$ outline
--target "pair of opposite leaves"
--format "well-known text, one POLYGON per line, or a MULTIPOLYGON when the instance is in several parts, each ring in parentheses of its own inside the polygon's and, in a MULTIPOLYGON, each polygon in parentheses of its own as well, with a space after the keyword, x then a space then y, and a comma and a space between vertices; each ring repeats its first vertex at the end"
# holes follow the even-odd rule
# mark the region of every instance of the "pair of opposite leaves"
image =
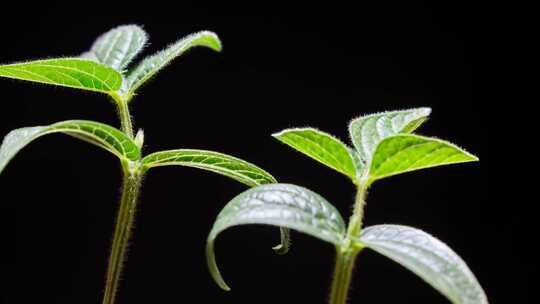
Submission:
MULTIPOLYGON (((151 167, 169 165, 184 165, 208 170, 228 176, 255 188, 242 193, 230 202, 218 216, 208 238, 207 253, 211 273, 221 287, 228 289, 217 269, 212 245, 218 233, 231 226, 246 224, 268 224, 298 230, 334 244, 338 248, 344 245, 346 226, 341 216, 331 204, 310 190, 293 185, 280 184, 267 172, 245 161, 216 152, 186 149, 156 152, 141 159, 141 143, 115 128, 96 122, 78 120, 62 122, 48 126, 18 129, 7 135, 0 149, 0 172, 20 149, 36 138, 46 134, 62 132, 100 146, 118 156, 124 165, 135 162, 139 164, 143 173, 151 167)), ((349 130, 355 149, 350 148, 332 136, 312 128, 292 129, 275 134, 276 138, 328 166, 346 175, 356 184, 369 185, 378 179, 410 171, 436 166, 478 160, 474 156, 445 141, 411 134, 430 115, 430 108, 416 109, 375 114, 355 119, 351 122, 349 130)), ((90 50, 79 57, 42 60, 0 66, 0 76, 95 91, 108 94, 117 102, 129 102, 137 89, 167 64, 193 46, 205 46, 219 51, 222 45, 216 35, 210 32, 199 32, 180 40, 164 50, 147 58, 126 73, 124 69, 143 48, 147 40, 145 32, 137 26, 129 25, 116 28, 99 37, 90 50)), ((367 228, 354 240, 358 246, 370 248, 396 261, 414 272, 455 303, 488 303, 485 294, 466 264, 448 247, 428 234, 417 229, 395 225, 380 225, 367 228)), ((286 252, 288 231, 282 228, 282 244, 277 249, 286 252)))
MULTIPOLYGON (((138 88, 173 60, 194 46, 205 46, 217 51, 221 50, 221 42, 214 33, 205 31, 189 35, 161 51, 146 58, 129 71, 125 70, 130 62, 140 53, 147 42, 147 34, 137 25, 124 25, 116 28, 104 34, 97 39, 89 51, 76 58, 61 58, 0 65, 0 77, 17 79, 94 91, 110 95, 116 103, 130 101, 138 88)), ((44 135, 54 133, 65 133, 99 146, 115 154, 126 167, 131 162, 140 162, 142 172, 152 167, 177 164, 202 168, 224 174, 251 186, 275 182, 273 177, 260 168, 236 158, 216 152, 200 150, 186 149, 156 152, 142 158, 142 130, 135 139, 115 128, 98 122, 82 120, 69 120, 47 126, 31 127, 14 130, 5 137, 0 150, 0 173, 17 152, 33 140, 44 135)))

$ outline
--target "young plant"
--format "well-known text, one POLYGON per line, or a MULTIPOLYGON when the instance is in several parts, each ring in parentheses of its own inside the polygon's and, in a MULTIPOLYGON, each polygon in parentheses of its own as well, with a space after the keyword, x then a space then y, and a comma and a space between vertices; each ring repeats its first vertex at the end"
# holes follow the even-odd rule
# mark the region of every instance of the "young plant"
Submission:
POLYGON ((333 136, 313 128, 288 129, 272 135, 277 139, 329 167, 347 176, 357 188, 354 210, 347 226, 335 207, 319 195, 305 188, 289 184, 274 184, 257 186, 240 194, 227 204, 218 216, 208 237, 207 246, 207 256, 210 273, 221 288, 229 290, 216 265, 214 253, 214 241, 219 233, 232 226, 248 224, 264 224, 290 228, 313 236, 335 245, 337 256, 330 297, 329 304, 345 304, 356 256, 365 248, 369 248, 395 261, 416 274, 454 303, 467 304, 477 304, 488 303, 486 295, 477 280, 464 261, 446 245, 427 233, 415 228, 398 225, 378 225, 366 228, 362 227, 367 189, 374 183, 381 179, 406 172, 443 165, 476 161, 477 157, 450 143, 439 139, 412 134, 429 116, 431 109, 427 108, 414 109, 374 114, 356 118, 348 126, 354 149, 348 146, 333 136))
MULTIPOLYGON (((149 169, 162 166, 184 166, 198 168, 227 176, 251 187, 276 182, 269 173, 250 163, 228 155, 210 151, 190 149, 180 149, 157 152, 144 156, 142 152, 145 135, 141 129, 134 135, 132 118, 130 114, 129 106, 137 90, 152 77, 173 60, 192 47, 203 46, 217 51, 221 51, 221 42, 214 33, 206 31, 195 33, 177 41, 165 49, 146 58, 132 68, 127 68, 131 61, 143 50, 148 38, 144 30, 137 25, 123 25, 103 34, 95 41, 90 50, 77 57, 61 58, 31 61, 4 65, 0 65, 0 77, 11 78, 96 92, 108 95, 116 106, 120 118, 121 130, 98 122, 83 120, 72 120, 55 123, 47 126, 27 127, 11 131, 4 139, 0 148, 0 174, 14 156, 25 146, 39 137, 54 133, 63 133, 105 149, 118 157, 123 173, 122 191, 116 225, 110 255, 103 304, 114 304, 133 222, 142 179, 149 169)), ((282 243, 274 248, 281 253, 287 250, 287 230, 281 229, 282 243)))

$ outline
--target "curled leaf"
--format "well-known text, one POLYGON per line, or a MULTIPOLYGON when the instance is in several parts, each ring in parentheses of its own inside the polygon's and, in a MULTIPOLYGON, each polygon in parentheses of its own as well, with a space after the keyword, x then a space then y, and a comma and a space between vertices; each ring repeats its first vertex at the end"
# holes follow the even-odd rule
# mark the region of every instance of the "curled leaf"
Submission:
POLYGON ((190 48, 197 46, 204 46, 217 51, 221 51, 221 43, 216 34, 208 31, 202 31, 190 35, 180 40, 163 50, 151 56, 146 58, 142 61, 132 70, 130 72, 127 78, 127 86, 129 94, 133 94, 134 91, 177 57, 181 55, 190 48))
MULTIPOLYGON (((221 153, 206 150, 186 149, 180 149, 176 150, 162 151, 150 154, 143 159, 142 164, 145 171, 153 167, 168 166, 183 166, 201 169, 209 171, 229 177, 251 187, 273 183, 277 183, 274 177, 264 170, 257 166, 238 158, 221 153)), ((273 248, 279 254, 285 254, 289 248, 289 233, 288 229, 280 227, 280 233, 281 243, 273 248)))
POLYGON ((352 120, 349 125, 349 131, 352 141, 362 160, 367 163, 371 160, 374 151, 380 141, 387 137, 401 133, 411 133, 423 123, 431 113, 431 108, 418 108, 414 109, 386 112, 367 115, 352 120))
POLYGON ((115 69, 121 71, 141 52, 147 42, 148 37, 145 31, 140 27, 136 25, 121 25, 101 35, 93 44, 89 52, 84 54, 85 57, 94 58, 99 62, 115 69))
POLYGON ((263 224, 290 228, 310 235, 338 246, 342 244, 346 229, 344 221, 338 211, 321 196, 305 188, 288 184, 271 184, 256 187, 243 192, 228 203, 219 214, 208 237, 206 250, 209 269, 211 274, 219 286, 226 290, 230 289, 223 279, 216 264, 214 250, 214 242, 218 234, 229 227, 248 224, 263 224))

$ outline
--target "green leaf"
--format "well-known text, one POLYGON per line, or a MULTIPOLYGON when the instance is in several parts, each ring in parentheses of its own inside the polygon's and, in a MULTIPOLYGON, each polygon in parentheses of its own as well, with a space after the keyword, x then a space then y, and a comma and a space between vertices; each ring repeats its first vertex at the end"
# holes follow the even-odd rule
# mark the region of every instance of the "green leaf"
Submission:
MULTIPOLYGON (((147 170, 154 167, 174 165, 192 167, 210 171, 216 173, 229 177, 251 187, 258 186, 264 184, 277 183, 274 177, 264 170, 259 167, 238 158, 216 152, 203 150, 187 149, 179 149, 177 150, 163 151, 150 154, 144 158, 142 162, 143 170, 147 170)), ((289 233, 288 229, 280 228, 280 233, 281 243, 273 248, 278 254, 285 254, 289 248, 289 233)))
POLYGON ((364 229, 360 236, 361 245, 369 248, 393 260, 416 274, 454 303, 465 304, 487 304, 488 300, 482 288, 473 274, 464 261, 446 245, 432 236, 418 229, 397 225, 378 225, 364 229))
POLYGON ((204 46, 212 49, 218 51, 222 48, 221 43, 217 35, 208 31, 204 31, 195 33, 183 38, 165 49, 151 56, 146 58, 132 70, 127 78, 127 85, 130 95, 139 87, 148 80, 160 70, 170 63, 174 59, 182 54, 189 49, 196 46, 204 46))
POLYGON ((308 156, 337 171, 344 174, 349 177, 354 181, 356 180, 356 170, 348 147, 338 139, 328 134, 313 128, 295 128, 293 129, 287 129, 273 135, 275 138, 308 156))
POLYGON ((276 183, 274 177, 262 169, 252 164, 241 159, 217 152, 191 149, 180 149, 176 150, 164 151, 153 153, 145 157, 142 162, 143 168, 148 169, 153 167, 174 165, 192 167, 211 171, 234 179, 251 187, 269 183, 276 183))
POLYGON ((418 108, 415 109, 387 112, 373 114, 357 118, 351 121, 349 125, 349 132, 353 143, 361 158, 364 162, 369 163, 373 153, 380 141, 387 137, 401 133, 408 133, 412 132, 422 124, 427 118, 431 112, 431 108, 418 108))
POLYGON ((211 274, 220 287, 226 290, 230 289, 224 281, 219 271, 215 260, 214 247, 214 242, 218 234, 229 227, 248 224, 264 224, 285 227, 305 233, 338 246, 342 244, 346 230, 344 221, 336 208, 319 195, 305 188, 288 184, 272 184, 255 187, 242 193, 229 202, 219 214, 208 237, 206 250, 209 269, 211 274))
POLYGON ((140 150, 132 140, 119 130, 107 125, 90 121, 74 120, 56 123, 48 126, 29 127, 13 130, 5 137, 0 148, 0 174, 14 156, 24 147, 34 140, 44 135, 55 133, 64 133, 101 147, 116 155, 121 159, 125 159, 134 161, 140 159, 140 150))
POLYGON ((140 27, 136 25, 122 25, 107 32, 98 37, 87 54, 83 56, 94 57, 99 62, 120 71, 127 67, 127 66, 142 50, 147 42, 148 38, 144 30, 140 27))
POLYGON ((0 77, 3 77, 61 86, 74 88, 110 94, 117 92, 121 88, 122 82, 122 75, 110 67, 97 63, 91 60, 76 58, 61 58, 57 59, 52 59, 32 61, 5 65, 0 65, 0 77))
POLYGON ((391 176, 411 171, 438 166, 465 162, 478 161, 477 157, 452 144, 442 140, 410 134, 402 134, 389 137, 379 143, 373 156, 370 172, 370 181, 372 181, 391 176))

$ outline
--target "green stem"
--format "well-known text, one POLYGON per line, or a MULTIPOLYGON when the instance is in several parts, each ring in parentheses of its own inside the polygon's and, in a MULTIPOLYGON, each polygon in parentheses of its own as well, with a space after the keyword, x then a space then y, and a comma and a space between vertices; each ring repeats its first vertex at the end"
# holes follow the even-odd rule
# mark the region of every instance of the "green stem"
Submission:
POLYGON ((126 256, 127 250, 136 211, 136 205, 141 183, 141 177, 137 174, 132 175, 126 172, 124 174, 120 204, 113 240, 112 247, 109 259, 105 292, 103 300, 103 304, 111 304, 115 303, 115 298, 118 287, 121 274, 126 256))
POLYGON ((132 118, 130 114, 129 107, 127 103, 127 101, 122 98, 115 98, 116 102, 118 106, 118 112, 121 124, 122 131, 127 134, 130 138, 134 138, 134 135, 132 122, 132 118))
POLYGON ((337 253, 336 263, 334 273, 330 298, 330 304, 346 304, 348 292, 350 285, 355 261, 358 251, 348 249, 344 251, 338 248, 337 253))
POLYGON ((349 222, 348 229, 348 237, 357 236, 360 234, 361 228, 363 224, 364 212, 366 201, 365 202, 368 185, 366 183, 362 183, 358 185, 357 192, 355 200, 353 214, 349 222))
POLYGON ((363 222, 366 193, 369 184, 362 180, 358 185, 353 214, 350 219, 346 237, 342 245, 337 248, 337 256, 330 298, 330 304, 346 304, 348 292, 350 285, 354 266, 357 255, 363 248, 352 240, 360 234, 363 222))
MULTIPOLYGON (((134 171, 132 167, 134 163, 127 161, 122 163, 123 169, 123 178, 120 203, 108 264, 107 275, 103 304, 114 304, 123 267, 125 261, 129 241, 135 217, 137 200, 140 191, 142 174, 137 165, 134 171)), ((131 117, 127 101, 119 95, 112 96, 116 102, 121 124, 122 131, 132 138, 134 137, 131 117)))

